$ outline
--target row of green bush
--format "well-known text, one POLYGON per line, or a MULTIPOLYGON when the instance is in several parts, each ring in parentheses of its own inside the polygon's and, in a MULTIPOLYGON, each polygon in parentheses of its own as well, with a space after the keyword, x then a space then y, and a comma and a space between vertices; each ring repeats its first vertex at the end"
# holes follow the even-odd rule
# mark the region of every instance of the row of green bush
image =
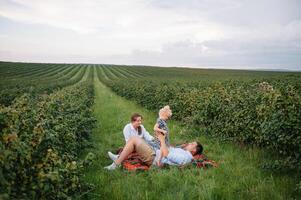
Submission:
POLYGON ((92 115, 92 106, 94 99, 94 93, 90 76, 88 81, 64 88, 49 94, 45 94, 41 95, 37 98, 28 93, 16 98, 10 106, 0 106, 0 113, 0 199, 66 199, 74 197, 86 189, 86 185, 81 182, 81 174, 85 164, 89 163, 89 157, 83 160, 79 160, 79 154, 81 150, 89 144, 88 140, 95 121, 92 115))
POLYGON ((122 80, 106 81, 106 84, 115 92, 119 95, 135 101, 146 108, 156 111, 164 105, 170 105, 173 112, 173 118, 194 126, 201 130, 200 134, 205 134, 216 136, 225 140, 230 140, 246 144, 253 144, 270 149, 278 155, 279 159, 273 163, 272 167, 281 168, 300 169, 301 161, 301 103, 300 88, 296 88, 297 83, 288 84, 285 80, 284 82, 274 81, 273 84, 267 82, 251 81, 246 82, 238 81, 234 81, 216 82, 206 86, 202 86, 201 82, 171 82, 143 80, 126 81, 122 80))
MULTIPOLYGON (((44 93, 50 94, 53 90, 62 88, 66 86, 74 84, 81 80, 85 72, 85 68, 80 67, 79 65, 68 65, 67 66, 62 65, 63 73, 64 74, 60 74, 60 71, 55 71, 56 73, 52 72, 53 68, 48 73, 47 70, 52 66, 43 65, 45 72, 41 71, 40 73, 46 73, 42 76, 36 76, 35 73, 28 75, 26 70, 18 76, 9 76, 4 78, 0 80, 0 104, 7 106, 10 105, 13 100, 17 97, 19 97, 25 93, 29 93, 37 95, 44 93)), ((36 66, 32 64, 23 65, 28 68, 28 71, 30 71, 30 67, 36 66)), ((18 68, 14 68, 16 69, 11 69, 12 72, 18 72, 18 68)), ((1 68, 1 62, 0 65, 1 68)))

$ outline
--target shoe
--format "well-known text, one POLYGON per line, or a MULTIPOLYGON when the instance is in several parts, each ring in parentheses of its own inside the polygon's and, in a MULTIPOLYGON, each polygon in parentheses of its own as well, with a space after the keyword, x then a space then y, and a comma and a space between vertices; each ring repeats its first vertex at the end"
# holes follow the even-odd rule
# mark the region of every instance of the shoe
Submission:
POLYGON ((116 155, 112 153, 111 153, 109 150, 108 155, 110 158, 110 159, 114 161, 118 159, 119 155, 116 155))
POLYGON ((121 165, 116 165, 114 161, 111 165, 104 167, 104 169, 110 170, 114 170, 120 166, 121 165))

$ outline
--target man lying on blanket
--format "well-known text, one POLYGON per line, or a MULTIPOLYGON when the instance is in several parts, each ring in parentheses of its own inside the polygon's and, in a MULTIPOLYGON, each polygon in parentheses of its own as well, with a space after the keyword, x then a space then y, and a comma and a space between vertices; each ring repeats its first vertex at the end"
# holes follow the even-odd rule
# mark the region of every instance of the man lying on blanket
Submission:
POLYGON ((113 163, 104 168, 108 170, 113 170, 119 167, 124 160, 133 152, 136 151, 140 155, 143 162, 149 166, 153 165, 161 167, 165 164, 172 165, 184 165, 189 163, 193 160, 193 156, 197 154, 201 154, 203 150, 203 146, 200 143, 196 142, 189 143, 180 147, 171 147, 167 148, 165 141, 165 135, 158 133, 157 136, 161 144, 160 149, 156 149, 147 143, 141 138, 136 136, 130 138, 124 147, 120 155, 115 155, 109 152, 109 156, 113 161, 113 163))

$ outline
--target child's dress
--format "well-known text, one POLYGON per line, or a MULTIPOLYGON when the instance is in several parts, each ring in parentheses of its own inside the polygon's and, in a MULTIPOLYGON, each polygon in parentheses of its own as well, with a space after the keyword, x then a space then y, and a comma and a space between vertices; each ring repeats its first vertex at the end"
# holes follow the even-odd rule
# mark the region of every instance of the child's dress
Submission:
MULTIPOLYGON (((156 122, 159 126, 159 128, 166 131, 167 133, 166 132, 165 142, 167 147, 171 146, 170 145, 169 140, 169 129, 165 120, 158 118, 156 122)), ((150 145, 156 150, 160 149, 160 143, 159 139, 155 137, 154 140, 153 140, 147 143, 150 145)))

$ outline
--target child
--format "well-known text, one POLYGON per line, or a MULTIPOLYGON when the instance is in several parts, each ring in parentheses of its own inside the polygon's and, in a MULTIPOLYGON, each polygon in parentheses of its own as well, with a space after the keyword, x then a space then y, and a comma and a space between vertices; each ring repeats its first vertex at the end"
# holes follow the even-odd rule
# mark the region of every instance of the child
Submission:
MULTIPOLYGON (((159 113, 159 117, 157 120, 155 126, 154 124, 154 129, 155 133, 157 133, 161 134, 166 135, 165 138, 165 142, 168 148, 170 146, 169 137, 169 129, 167 125, 167 120, 171 117, 172 113, 172 112, 169 106, 167 105, 160 109, 159 113)), ((159 142, 158 138, 155 138, 153 143, 152 146, 157 149, 160 149, 160 140, 159 142)))

